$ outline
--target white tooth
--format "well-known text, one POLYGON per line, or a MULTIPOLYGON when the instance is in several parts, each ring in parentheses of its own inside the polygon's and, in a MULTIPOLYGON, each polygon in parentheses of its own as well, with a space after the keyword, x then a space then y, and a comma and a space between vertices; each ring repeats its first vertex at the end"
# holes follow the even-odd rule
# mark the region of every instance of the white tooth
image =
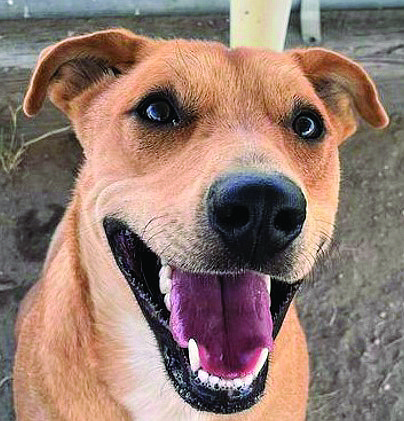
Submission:
POLYGON ((238 388, 242 387, 244 384, 244 382, 239 378, 237 378, 233 380, 234 384, 235 387, 238 388))
POLYGON ((168 310, 171 311, 171 300, 170 293, 167 293, 164 297, 164 302, 168 310))
POLYGON ((161 267, 159 274, 159 281, 160 289, 161 293, 165 294, 171 292, 172 282, 171 278, 172 274, 172 270, 170 266, 166 265, 165 265, 161 267))
POLYGON ((268 293, 269 295, 271 291, 271 279, 269 275, 265 275, 265 278, 264 279, 267 287, 268 293))
POLYGON ((229 389, 234 387, 234 383, 233 380, 227 380, 226 383, 226 387, 229 388, 229 389))
POLYGON ((245 376, 243 380, 244 380, 245 385, 248 386, 252 383, 253 379, 253 375, 252 374, 248 374, 250 375, 245 376))
POLYGON ((164 277, 171 278, 172 274, 172 268, 168 265, 163 265, 160 270, 159 273, 160 277, 164 277))
POLYGON ((254 370, 253 375, 255 377, 256 377, 262 368, 266 361, 268 356, 269 352, 268 348, 263 348, 260 355, 254 370))
POLYGON ((159 282, 160 287, 160 290, 162 294, 166 294, 171 292, 172 284, 172 280, 168 278, 160 278, 160 284, 159 282))
POLYGON ((219 383, 219 377, 210 375, 209 378, 209 382, 211 386, 214 386, 219 383))
POLYGON ((203 383, 207 382, 208 378, 209 378, 209 374, 203 370, 199 370, 198 372, 198 376, 199 380, 203 383))
POLYGON ((226 388, 226 382, 227 384, 226 380, 222 379, 219 378, 219 382, 218 383, 221 388, 226 388))
POLYGON ((196 371, 200 368, 200 362, 198 346, 196 342, 193 338, 191 338, 188 343, 188 348, 191 370, 195 372, 196 371))

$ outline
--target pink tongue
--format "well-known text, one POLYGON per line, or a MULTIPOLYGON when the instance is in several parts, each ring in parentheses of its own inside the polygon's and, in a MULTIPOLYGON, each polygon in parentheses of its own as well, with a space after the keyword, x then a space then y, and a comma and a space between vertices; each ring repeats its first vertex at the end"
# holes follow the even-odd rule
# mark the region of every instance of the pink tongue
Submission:
POLYGON ((270 299, 265 282, 261 275, 250 273, 235 275, 198 275, 185 273, 175 269, 172 276, 171 307, 170 327, 174 338, 181 347, 186 348, 191 337, 198 343, 201 368, 209 373, 224 378, 230 379, 244 376, 252 372, 258 360, 261 350, 266 347, 271 351, 273 343, 272 336, 272 330, 273 326, 270 311, 270 299))

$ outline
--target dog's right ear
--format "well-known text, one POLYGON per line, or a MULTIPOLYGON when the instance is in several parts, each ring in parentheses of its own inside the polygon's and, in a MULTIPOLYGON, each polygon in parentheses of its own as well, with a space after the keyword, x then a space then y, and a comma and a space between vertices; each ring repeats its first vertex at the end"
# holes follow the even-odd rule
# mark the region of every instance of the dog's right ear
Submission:
POLYGON ((27 116, 32 116, 38 113, 47 95, 55 105, 69 116, 71 100, 93 84, 108 76, 112 77, 124 72, 142 59, 147 53, 154 42, 150 39, 136 35, 129 31, 122 29, 113 29, 93 33, 88 35, 72 37, 44 49, 40 55, 24 100, 24 111, 27 116))

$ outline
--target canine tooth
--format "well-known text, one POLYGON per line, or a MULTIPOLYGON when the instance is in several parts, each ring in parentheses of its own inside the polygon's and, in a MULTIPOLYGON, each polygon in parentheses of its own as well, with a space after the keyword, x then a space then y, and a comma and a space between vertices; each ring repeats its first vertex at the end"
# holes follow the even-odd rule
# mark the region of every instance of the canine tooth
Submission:
POLYGON ((269 275, 265 275, 265 278, 264 279, 267 287, 268 293, 269 295, 271 291, 271 279, 269 275))
POLYGON ((268 356, 269 352, 268 348, 263 348, 260 355, 253 373, 253 376, 256 377, 262 368, 266 361, 268 356))
POLYGON ((209 382, 211 386, 214 386, 218 384, 220 379, 218 378, 220 377, 210 375, 209 378, 209 382))
POLYGON ((164 298, 164 302, 168 310, 171 311, 171 300, 170 293, 166 293, 168 294, 165 294, 164 298))
POLYGON ((199 380, 203 383, 207 382, 208 378, 209 378, 209 374, 205 371, 203 370, 199 370, 198 372, 198 376, 199 380))
POLYGON ((200 362, 198 346, 196 342, 193 338, 191 338, 188 343, 188 348, 191 370, 195 372, 196 371, 200 368, 200 362))
POLYGON ((250 375, 245 376, 243 380, 244 380, 245 385, 248 386, 252 383, 253 379, 253 375, 252 374, 248 374, 250 375))
POLYGON ((172 282, 171 278, 172 274, 172 270, 170 266, 166 265, 165 265, 161 267, 159 274, 159 284, 161 293, 165 294, 171 292, 172 282))

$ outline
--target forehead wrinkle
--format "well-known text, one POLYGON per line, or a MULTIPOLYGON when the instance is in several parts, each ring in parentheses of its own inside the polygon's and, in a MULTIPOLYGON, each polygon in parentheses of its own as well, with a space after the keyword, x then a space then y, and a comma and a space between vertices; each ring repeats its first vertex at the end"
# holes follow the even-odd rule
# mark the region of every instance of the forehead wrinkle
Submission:
POLYGON ((234 92, 234 69, 232 69, 224 51, 224 47, 219 48, 215 45, 194 42, 190 44, 190 49, 184 49, 181 44, 175 44, 174 53, 171 57, 167 57, 165 62, 172 73, 174 86, 176 86, 182 98, 187 102, 196 103, 203 107, 210 107, 224 98, 228 98, 230 88, 234 92))
POLYGON ((184 51, 181 47, 177 45, 176 53, 167 59, 166 63, 170 68, 175 79, 173 83, 179 93, 182 100, 204 114, 208 114, 212 118, 211 123, 218 124, 252 126, 257 119, 257 111, 262 112, 262 98, 265 94, 265 88, 256 74, 258 70, 253 67, 250 69, 238 60, 232 60, 228 50, 224 48, 211 49, 210 45, 204 44, 195 49, 190 48, 184 51))
POLYGON ((312 86, 296 63, 289 59, 289 57, 282 54, 263 51, 251 51, 247 54, 241 54, 242 59, 240 63, 240 68, 243 68, 245 73, 249 75, 254 75, 254 91, 258 96, 268 115, 275 121, 282 119, 294 109, 296 97, 300 99, 307 104, 311 104, 317 108, 321 106, 312 86))

